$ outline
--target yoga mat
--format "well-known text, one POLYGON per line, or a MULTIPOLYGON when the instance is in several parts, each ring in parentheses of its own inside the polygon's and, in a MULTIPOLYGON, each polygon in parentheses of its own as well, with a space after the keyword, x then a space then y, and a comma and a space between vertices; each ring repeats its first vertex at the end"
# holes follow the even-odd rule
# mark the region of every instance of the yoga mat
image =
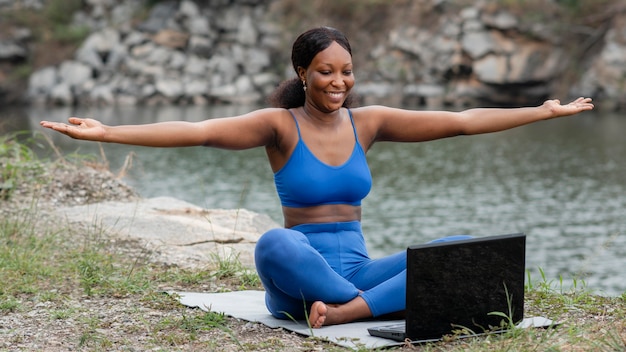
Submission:
MULTIPOLYGON (((306 336, 315 336, 344 347, 353 348, 379 348, 401 346, 405 344, 393 340, 371 336, 368 332, 368 328, 400 323, 404 323, 404 320, 371 320, 328 326, 317 329, 310 329, 305 321, 282 320, 273 317, 266 309, 264 299, 264 291, 245 290, 232 292, 216 293, 182 292, 170 291, 169 294, 177 296, 182 305, 207 311, 218 312, 239 319, 263 324, 271 328, 282 328, 306 336)), ((542 317, 525 318, 517 327, 522 328, 550 328, 560 324, 542 317)))
POLYGON ((270 314, 265 306, 264 297, 264 291, 247 290, 221 293, 175 292, 167 292, 177 295, 181 304, 206 311, 218 312, 239 319, 263 324, 271 328, 282 328, 306 336, 313 336, 325 339, 335 344, 350 348, 376 348, 402 345, 392 340, 370 336, 366 328, 382 325, 405 322, 401 320, 373 320, 328 326, 317 329, 309 329, 305 321, 297 321, 276 319, 270 314))

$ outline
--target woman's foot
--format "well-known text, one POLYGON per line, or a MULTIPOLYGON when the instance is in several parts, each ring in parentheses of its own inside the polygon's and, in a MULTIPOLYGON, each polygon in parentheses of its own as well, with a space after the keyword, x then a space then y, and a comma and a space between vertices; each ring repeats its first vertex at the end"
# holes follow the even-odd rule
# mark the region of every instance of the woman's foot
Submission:
POLYGON ((309 323, 312 328, 321 328, 324 324, 326 320, 326 316, 328 311, 328 307, 322 301, 317 301, 312 304, 311 309, 309 316, 309 323))
POLYGON ((325 325, 332 325, 351 322, 360 319, 371 317, 372 314, 365 300, 358 295, 356 298, 344 304, 326 304, 321 301, 317 301, 312 304, 309 316, 309 323, 312 328, 320 328, 325 325))

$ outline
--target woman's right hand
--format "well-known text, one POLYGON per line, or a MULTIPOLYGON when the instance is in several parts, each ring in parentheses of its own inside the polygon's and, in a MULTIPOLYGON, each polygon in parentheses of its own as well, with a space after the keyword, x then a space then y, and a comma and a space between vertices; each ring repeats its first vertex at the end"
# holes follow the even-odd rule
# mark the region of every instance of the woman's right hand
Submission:
POLYGON ((68 120, 69 124, 59 122, 41 121, 40 126, 54 130, 76 139, 96 141, 103 141, 106 130, 104 125, 100 122, 96 120, 88 118, 84 118, 70 117, 68 120))

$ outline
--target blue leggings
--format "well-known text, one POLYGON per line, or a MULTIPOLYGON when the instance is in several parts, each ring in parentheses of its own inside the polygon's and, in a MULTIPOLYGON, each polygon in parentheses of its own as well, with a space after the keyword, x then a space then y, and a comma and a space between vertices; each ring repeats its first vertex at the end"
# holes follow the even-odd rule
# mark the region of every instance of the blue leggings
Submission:
MULTIPOLYGON (((374 317, 405 310, 406 272, 406 251, 378 259, 369 259, 359 221, 347 222, 298 225, 290 229, 278 228, 266 232, 258 241, 255 251, 255 266, 266 291, 266 306, 273 316, 283 319, 287 318, 304 319, 313 301, 322 301, 326 303, 345 303, 360 295, 368 305, 374 317)), ((436 241, 448 241, 469 238, 469 236, 451 236, 436 241)))

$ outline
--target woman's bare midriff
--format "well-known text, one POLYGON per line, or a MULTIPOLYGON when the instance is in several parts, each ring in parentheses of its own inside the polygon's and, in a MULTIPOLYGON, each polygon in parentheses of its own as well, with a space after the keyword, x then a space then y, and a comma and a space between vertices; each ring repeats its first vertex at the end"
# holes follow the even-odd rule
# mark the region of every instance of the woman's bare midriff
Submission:
POLYGON ((283 207, 284 225, 287 228, 302 224, 315 223, 342 222, 353 221, 361 221, 361 207, 343 204, 331 204, 302 208, 297 208, 283 207))

